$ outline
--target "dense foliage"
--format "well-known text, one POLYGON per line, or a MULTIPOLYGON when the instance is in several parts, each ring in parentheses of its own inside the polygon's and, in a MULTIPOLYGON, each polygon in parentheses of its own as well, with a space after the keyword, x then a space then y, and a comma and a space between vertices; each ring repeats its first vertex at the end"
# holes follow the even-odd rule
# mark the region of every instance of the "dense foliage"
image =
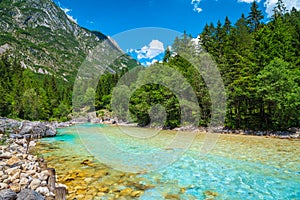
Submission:
POLYGON ((61 80, 49 75, 44 75, 36 74, 29 70, 23 68, 6 54, 1 56, 0 65, 0 91, 1 95, 0 102, 0 115, 12 118, 18 118, 30 120, 67 120, 67 117, 70 112, 71 92, 72 88, 66 84, 61 80))
POLYGON ((223 25, 219 21, 217 26, 212 25, 206 25, 203 31, 200 35, 200 39, 204 48, 212 55, 218 64, 226 88, 227 96, 227 110, 226 125, 231 128, 275 130, 286 129, 289 127, 299 126, 300 114, 300 75, 300 59, 299 55, 300 51, 300 12, 293 8, 290 12, 286 11, 284 4, 280 0, 276 5, 272 19, 266 24, 261 23, 263 17, 254 0, 248 17, 242 16, 233 26, 227 17, 223 25))
MULTIPOLYGON (((162 63, 157 63, 151 67, 162 68, 167 67, 179 72, 187 81, 196 95, 199 109, 198 117, 200 126, 208 126, 211 118, 211 93, 208 89, 202 75, 193 67, 193 60, 202 60, 204 55, 200 52, 204 49, 214 58, 224 82, 227 99, 227 105, 225 125, 229 128, 236 129, 271 130, 285 130, 290 127, 300 127, 300 50, 300 12, 293 8, 289 13, 281 0, 279 0, 274 10, 274 15, 268 23, 262 23, 263 16, 255 0, 247 17, 243 14, 233 25, 227 16, 223 24, 219 21, 216 25, 212 24, 206 25, 198 38, 201 45, 195 54, 187 52, 192 48, 195 52, 195 44, 191 41, 192 37, 185 33, 181 38, 176 38, 171 50, 167 49, 162 63)), ((84 79, 79 85, 83 88, 76 94, 82 106, 89 107, 84 111, 93 111, 88 105, 94 104, 96 110, 109 109, 116 102, 120 108, 116 113, 119 118, 125 121, 129 119, 137 122, 143 126, 149 125, 153 120, 167 128, 173 128, 182 124, 182 107, 187 110, 194 110, 195 106, 190 98, 180 102, 169 88, 158 84, 146 84, 141 87, 137 84, 129 87, 135 88, 134 92, 130 97, 126 85, 113 90, 120 79, 128 71, 127 69, 114 73, 109 73, 101 76, 97 88, 90 88, 84 79), (113 92, 119 95, 120 99, 112 99, 113 92), (157 109, 155 115, 151 116, 151 108, 157 109), (129 108, 123 101, 129 99, 129 108), (162 119, 166 120, 161 124, 162 119), (126 113, 127 109, 131 113, 126 113)), ((33 120, 40 119, 46 120, 51 119, 65 120, 71 110, 71 85, 50 75, 38 75, 21 67, 13 60, 6 56, 2 56, 0 63, 1 76, 0 81, 0 92, 2 96, 0 100, 0 116, 33 120)), ((149 78, 150 83, 154 79, 163 79, 166 83, 176 78, 176 74, 169 73, 163 77, 147 77, 140 72, 138 77, 131 77, 137 83, 149 78)), ((139 68, 141 72, 147 69, 139 68)))
MULTIPOLYGON (((262 23, 263 16, 254 0, 248 16, 243 15, 233 26, 227 16, 223 25, 220 21, 216 24, 206 25, 203 31, 199 36, 200 44, 216 61, 226 89, 227 101, 227 109, 225 125, 229 128, 236 129, 269 130, 283 130, 300 125, 300 55, 300 12, 294 8, 288 13, 283 2, 279 0, 274 10, 274 15, 267 24, 262 23)), ((211 113, 211 100, 205 84, 201 76, 185 58, 189 60, 198 59, 192 54, 180 56, 181 52, 185 53, 190 48, 195 48, 191 43, 191 37, 185 33, 182 37, 175 39, 172 50, 180 54, 171 57, 171 51, 167 49, 164 60, 164 65, 158 64, 162 67, 168 66, 181 72, 192 86, 197 96, 201 113, 199 125, 207 126, 210 121, 211 113)), ((150 124, 149 111, 150 107, 156 104, 169 105, 165 107, 167 115, 167 121, 164 125, 168 127, 175 127, 180 124, 179 109, 177 103, 168 90, 156 85, 148 85, 137 90, 131 98, 131 105, 130 110, 133 118, 142 125, 150 124)))

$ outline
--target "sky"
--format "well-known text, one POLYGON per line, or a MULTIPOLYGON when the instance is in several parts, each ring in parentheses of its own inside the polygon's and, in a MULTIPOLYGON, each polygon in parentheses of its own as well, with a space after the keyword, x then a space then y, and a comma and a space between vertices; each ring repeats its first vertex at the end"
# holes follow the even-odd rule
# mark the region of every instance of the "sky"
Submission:
MULTIPOLYGON (((54 0, 66 13, 69 17, 81 26, 89 29, 99 31, 114 38, 120 46, 125 52, 134 53, 134 57, 144 59, 143 63, 152 63, 153 60, 160 59, 161 55, 156 58, 155 53, 147 51, 156 51, 156 54, 170 46, 176 35, 181 35, 184 31, 196 38, 206 24, 212 22, 216 24, 218 20, 224 21, 227 15, 233 24, 243 13, 247 16, 250 10, 250 7, 253 0, 84 0, 54 0), (151 59, 147 60, 150 55, 151 59)), ((265 16, 265 21, 272 16, 272 11, 277 0, 257 0, 262 11, 265 16)), ((289 10, 293 7, 300 9, 300 0, 283 0, 289 10)))

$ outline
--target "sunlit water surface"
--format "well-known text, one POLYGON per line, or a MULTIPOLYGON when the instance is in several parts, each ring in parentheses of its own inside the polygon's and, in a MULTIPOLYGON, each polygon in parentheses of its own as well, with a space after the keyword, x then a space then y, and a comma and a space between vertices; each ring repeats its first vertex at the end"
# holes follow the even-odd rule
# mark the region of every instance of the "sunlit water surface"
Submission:
MULTIPOLYGON (((237 135, 220 135, 214 148, 208 154, 202 155, 200 151, 205 137, 205 133, 199 133, 190 148, 176 161, 163 168, 146 173, 135 174, 125 173, 129 180, 123 181, 118 180, 124 178, 124 173, 110 168, 96 158, 90 152, 97 152, 92 149, 99 149, 103 144, 95 140, 92 146, 88 146, 88 151, 82 142, 82 138, 97 138, 97 134, 105 135, 106 139, 123 151, 140 155, 142 160, 143 155, 157 150, 168 151, 177 151, 173 149, 167 148, 168 144, 176 135, 176 131, 162 131, 149 138, 135 137, 142 133, 142 137, 153 134, 154 129, 150 129, 127 127, 112 127, 100 125, 86 124, 60 129, 57 137, 42 139, 38 151, 49 161, 49 165, 57 169, 59 180, 68 185, 72 198, 83 199, 91 198, 96 199, 120 198, 110 193, 99 193, 99 188, 112 180, 111 187, 130 187, 134 181, 152 186, 148 188, 143 188, 143 194, 137 198, 145 200, 170 198, 185 199, 273 199, 300 199, 300 140, 284 140, 271 138, 237 135), (72 185, 66 178, 66 174, 75 171, 82 172, 85 179, 75 180, 72 185), (97 182, 90 183, 86 180, 100 170, 106 170, 106 177, 98 178, 97 182), (85 190, 95 191, 90 194, 86 191, 80 196, 75 186, 80 181, 80 185, 86 184, 85 190), (85 160, 89 160, 93 164, 87 165, 81 163, 85 160), (97 197, 97 193, 102 196, 97 197), (129 135, 125 133, 133 133, 129 135)), ((118 160, 120 155, 115 155, 108 152, 105 156, 110 156, 112 160, 118 160)), ((126 161, 134 163, 130 157, 124 158, 123 154, 122 162, 126 161)))

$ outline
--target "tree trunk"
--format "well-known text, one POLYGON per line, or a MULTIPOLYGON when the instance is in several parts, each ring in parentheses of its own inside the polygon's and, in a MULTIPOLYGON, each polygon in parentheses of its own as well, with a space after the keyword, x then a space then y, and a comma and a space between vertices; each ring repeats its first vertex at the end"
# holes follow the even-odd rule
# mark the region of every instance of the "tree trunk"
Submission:
POLYGON ((49 176, 48 183, 48 187, 51 192, 53 192, 55 189, 56 180, 56 176, 55 169, 53 168, 48 168, 49 176))
POLYGON ((66 200, 67 191, 65 187, 59 187, 55 188, 54 192, 55 196, 55 200, 66 200))

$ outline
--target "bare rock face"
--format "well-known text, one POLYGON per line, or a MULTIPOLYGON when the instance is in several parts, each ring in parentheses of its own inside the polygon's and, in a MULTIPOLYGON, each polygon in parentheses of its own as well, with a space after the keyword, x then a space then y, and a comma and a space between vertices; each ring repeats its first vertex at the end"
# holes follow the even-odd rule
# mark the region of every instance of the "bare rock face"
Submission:
POLYGON ((22 125, 22 126, 19 133, 21 135, 29 135, 34 138, 45 137, 52 137, 56 135, 56 129, 52 127, 51 126, 41 122, 24 122, 22 125))

